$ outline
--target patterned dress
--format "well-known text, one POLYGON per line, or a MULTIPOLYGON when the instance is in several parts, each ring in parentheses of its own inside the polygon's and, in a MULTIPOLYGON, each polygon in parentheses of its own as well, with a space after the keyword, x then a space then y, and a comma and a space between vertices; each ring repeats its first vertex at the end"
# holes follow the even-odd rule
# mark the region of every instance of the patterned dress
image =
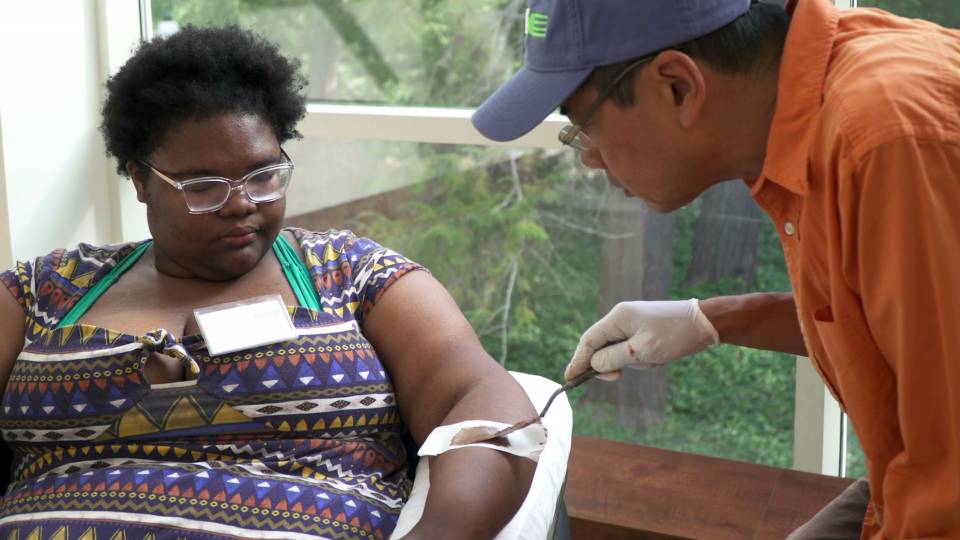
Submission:
POLYGON ((398 277, 420 266, 370 241, 339 230, 320 234, 293 228, 324 309, 289 308, 299 336, 294 340, 218 356, 209 356, 201 336, 185 336, 179 341, 162 328, 139 336, 84 324, 55 326, 84 293, 138 244, 98 247, 82 244, 74 251, 57 251, 2 274, 0 279, 26 310, 26 345, 15 363, 1 402, 0 431, 15 455, 10 489, 0 500, 0 539, 67 539, 100 540, 266 538, 289 540, 312 538, 365 539, 389 537, 409 490, 401 425, 391 382, 373 349, 360 330, 363 316, 398 277), (175 357, 198 373, 196 380, 152 385, 141 375, 144 363, 153 351, 175 357))

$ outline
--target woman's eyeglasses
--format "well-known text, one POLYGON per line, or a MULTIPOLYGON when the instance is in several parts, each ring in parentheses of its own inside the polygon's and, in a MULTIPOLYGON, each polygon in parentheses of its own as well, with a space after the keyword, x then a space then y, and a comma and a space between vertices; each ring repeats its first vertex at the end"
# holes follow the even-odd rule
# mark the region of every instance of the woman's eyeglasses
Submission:
POLYGON ((265 203, 274 201, 283 197, 289 185, 294 166, 288 155, 281 149, 284 162, 256 169, 237 180, 213 176, 196 178, 182 181, 173 180, 145 161, 141 162, 152 172, 182 193, 189 212, 194 215, 218 211, 226 204, 234 190, 240 190, 253 203, 265 203))

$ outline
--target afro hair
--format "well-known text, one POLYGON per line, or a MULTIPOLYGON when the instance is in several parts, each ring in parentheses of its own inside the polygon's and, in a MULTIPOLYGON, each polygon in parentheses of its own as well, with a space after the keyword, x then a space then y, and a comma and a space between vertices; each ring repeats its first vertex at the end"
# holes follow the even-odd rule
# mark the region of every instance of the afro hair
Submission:
POLYGON ((236 112, 257 114, 271 124, 279 143, 301 136, 294 127, 305 114, 304 79, 299 72, 299 62, 285 58, 274 45, 251 32, 236 27, 206 28, 188 26, 171 36, 142 43, 133 55, 107 83, 107 98, 103 107, 101 128, 108 154, 116 158, 118 172, 125 176, 127 162, 139 163, 157 149, 169 129, 178 122, 189 119, 204 119, 218 114, 236 112))

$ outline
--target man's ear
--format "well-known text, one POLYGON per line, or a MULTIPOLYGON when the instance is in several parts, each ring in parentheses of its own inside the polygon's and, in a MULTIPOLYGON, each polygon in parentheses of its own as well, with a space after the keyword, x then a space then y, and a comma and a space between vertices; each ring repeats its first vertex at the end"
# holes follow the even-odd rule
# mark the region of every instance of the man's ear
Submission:
POLYGON ((137 193, 137 198, 139 202, 143 203, 147 202, 146 188, 145 184, 148 175, 142 168, 137 166, 133 161, 127 161, 125 168, 134 186, 137 193))
POLYGON ((686 54, 675 50, 668 50, 659 54, 652 62, 648 71, 659 83, 663 98, 671 103, 680 125, 685 129, 689 129, 694 126, 701 116, 706 95, 706 84, 702 71, 695 61, 686 54))

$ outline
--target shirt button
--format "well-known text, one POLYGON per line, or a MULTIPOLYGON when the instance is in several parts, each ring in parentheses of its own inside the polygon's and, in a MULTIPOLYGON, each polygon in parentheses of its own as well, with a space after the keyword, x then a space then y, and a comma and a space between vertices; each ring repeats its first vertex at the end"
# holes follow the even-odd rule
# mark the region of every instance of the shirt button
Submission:
POLYGON ((791 222, 786 222, 784 226, 784 231, 788 236, 792 236, 795 234, 796 230, 794 224, 791 222))

